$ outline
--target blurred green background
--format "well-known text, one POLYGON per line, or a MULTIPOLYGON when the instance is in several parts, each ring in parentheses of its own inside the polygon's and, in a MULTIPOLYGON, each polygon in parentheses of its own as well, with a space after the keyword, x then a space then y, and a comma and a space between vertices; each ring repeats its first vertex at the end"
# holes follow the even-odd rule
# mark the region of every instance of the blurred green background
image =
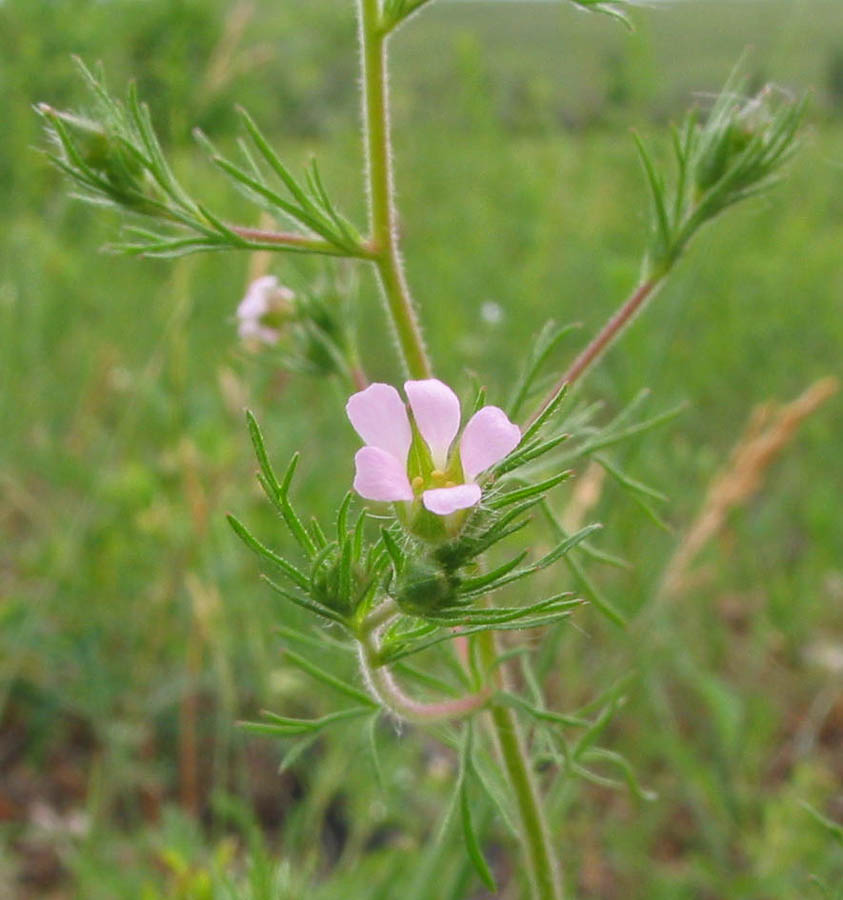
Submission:
MULTIPOLYGON (((246 225, 258 219, 213 172, 190 136, 195 124, 226 149, 237 139, 236 103, 246 106, 294 166, 316 151, 332 193, 363 223, 353 3, 214 0, 4 0, 0 13, 0 897, 207 897, 454 898, 486 896, 466 869, 458 843, 420 857, 453 778, 452 760, 431 741, 383 726, 379 775, 352 725, 277 770, 287 747, 243 735, 233 723, 264 708, 319 716, 333 703, 283 660, 278 623, 308 629, 258 582, 258 566, 228 530, 222 514, 234 510, 270 542, 278 529, 257 493, 242 408, 253 407, 279 461, 300 448, 299 505, 327 517, 347 488, 356 439, 342 417, 339 389, 310 379, 284 377, 237 345, 233 313, 255 261, 235 255, 166 261, 133 260, 98 252, 119 231, 120 219, 77 203, 44 157, 34 102, 84 108, 86 99, 70 55, 103 62, 112 88, 136 78, 180 175, 214 209, 246 225)), ((646 385, 655 410, 686 401, 683 416, 622 451, 625 468, 667 493, 667 531, 608 483, 590 514, 606 524, 603 546, 636 562, 629 571, 590 567, 591 578, 630 616, 642 607, 757 402, 790 399, 819 377, 839 373, 843 333, 843 7, 837 0, 695 1, 636 10, 634 35, 607 19, 555 4, 441 1, 396 36, 393 47, 395 149, 404 250, 439 375, 457 385, 477 371, 494 398, 504 391, 545 318, 583 323, 558 354, 562 366, 636 282, 647 217, 646 194, 629 132, 633 126, 667 154, 667 123, 717 90, 745 49, 752 82, 812 93, 804 146, 785 185, 706 230, 659 298, 592 375, 584 394, 616 411, 646 385)), ((605 740, 628 757, 658 800, 645 806, 623 792, 571 783, 554 797, 554 832, 572 888, 583 898, 793 898, 835 896, 843 883, 843 849, 799 804, 806 800, 832 818, 843 819, 843 418, 839 396, 810 418, 750 502, 734 512, 703 560, 700 582, 660 612, 646 653, 588 609, 558 636, 559 666, 549 690, 560 710, 585 702, 631 669, 630 699, 605 740)), ((363 355, 371 377, 398 380, 371 273, 360 273, 363 355)), ((295 290, 321 274, 320 265, 278 256, 271 270, 295 290)), ((503 883, 511 865, 505 835, 489 815, 487 851, 503 883)))

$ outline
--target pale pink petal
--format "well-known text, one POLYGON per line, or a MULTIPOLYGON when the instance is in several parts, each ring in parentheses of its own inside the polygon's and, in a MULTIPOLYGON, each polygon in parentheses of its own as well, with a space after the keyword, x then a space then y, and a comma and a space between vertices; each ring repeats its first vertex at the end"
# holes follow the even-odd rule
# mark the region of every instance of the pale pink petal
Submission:
POLYGON ((355 456, 355 475, 353 486, 357 493, 366 499, 378 501, 408 501, 413 499, 413 492, 405 468, 393 455, 382 449, 372 446, 367 446, 360 449, 355 456))
POLYGON ((256 341, 270 345, 277 344, 282 334, 277 330, 260 324, 258 320, 246 319, 240 321, 238 328, 238 336, 245 341, 256 341))
POLYGON ((480 473, 501 460, 517 447, 521 439, 521 432, 518 426, 512 423, 500 408, 492 406, 486 406, 481 409, 470 419, 465 428, 460 443, 460 454, 464 474, 467 480, 472 480, 480 473))
POLYGON ((255 280, 249 285, 246 293, 237 308, 237 317, 241 320, 251 320, 258 319, 268 313, 270 307, 269 298, 271 294, 278 286, 278 279, 274 276, 264 276, 255 280))
POLYGON ((237 307, 238 333, 243 340, 277 344, 281 337, 280 331, 263 323, 264 317, 283 308, 285 304, 289 306, 294 298, 293 292, 280 284, 275 276, 267 275, 254 280, 248 287, 246 294, 237 307))
POLYGON ((373 383, 364 390, 351 396, 346 404, 346 411, 351 424, 366 444, 376 447, 392 455, 398 462, 402 468, 406 468, 407 455, 412 441, 412 434, 406 409, 400 396, 395 388, 387 384, 373 383))
POLYGON ((475 484, 464 484, 451 487, 432 489, 425 491, 422 496, 423 504, 428 510, 438 515, 448 515, 459 510, 469 508, 477 504, 481 496, 481 488, 475 484))
POLYGON ((459 400, 454 392, 446 385, 437 379, 405 382, 405 388, 418 430, 430 449, 434 464, 438 469, 444 469, 447 462, 448 451, 458 431, 461 417, 459 400))

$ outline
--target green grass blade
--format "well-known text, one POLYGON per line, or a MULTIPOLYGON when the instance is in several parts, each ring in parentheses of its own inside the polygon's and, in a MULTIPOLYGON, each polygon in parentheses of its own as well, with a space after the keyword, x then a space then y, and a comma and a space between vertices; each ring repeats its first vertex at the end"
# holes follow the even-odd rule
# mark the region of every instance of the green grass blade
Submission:
POLYGON ((491 891, 496 892, 497 888, 495 880, 486 860, 480 844, 480 840, 473 823, 471 812, 471 807, 468 791, 468 779, 471 768, 472 738, 472 725, 468 723, 465 729, 465 737, 460 758, 460 770, 458 778, 459 794, 459 807, 463 834, 467 853, 471 862, 484 885, 491 891))

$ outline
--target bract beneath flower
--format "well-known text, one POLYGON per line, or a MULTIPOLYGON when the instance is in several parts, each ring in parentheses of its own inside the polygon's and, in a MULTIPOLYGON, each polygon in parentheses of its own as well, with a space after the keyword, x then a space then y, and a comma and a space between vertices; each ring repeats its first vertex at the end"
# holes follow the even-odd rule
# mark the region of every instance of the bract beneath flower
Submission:
POLYGON ((363 498, 384 502, 418 502, 431 513, 445 517, 479 504, 482 492, 476 478, 516 449, 521 439, 521 430, 496 406, 485 406, 470 418, 457 444, 461 416, 459 400, 452 389, 437 379, 407 381, 404 386, 412 418, 396 389, 389 385, 376 383, 350 397, 346 409, 351 424, 366 444, 355 456, 354 488, 363 498), (416 454, 415 467, 422 470, 410 474, 407 464, 415 434, 427 453, 416 454))

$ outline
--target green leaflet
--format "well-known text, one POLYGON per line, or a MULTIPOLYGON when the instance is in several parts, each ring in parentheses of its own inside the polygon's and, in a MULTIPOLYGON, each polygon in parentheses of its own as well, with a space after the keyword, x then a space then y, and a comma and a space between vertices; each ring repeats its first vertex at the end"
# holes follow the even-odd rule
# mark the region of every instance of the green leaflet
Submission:
POLYGON ((315 719, 301 719, 282 716, 266 711, 262 713, 268 722, 240 722, 240 727, 249 732, 266 736, 285 737, 317 732, 328 726, 347 720, 371 714, 371 706, 346 709, 315 719))

